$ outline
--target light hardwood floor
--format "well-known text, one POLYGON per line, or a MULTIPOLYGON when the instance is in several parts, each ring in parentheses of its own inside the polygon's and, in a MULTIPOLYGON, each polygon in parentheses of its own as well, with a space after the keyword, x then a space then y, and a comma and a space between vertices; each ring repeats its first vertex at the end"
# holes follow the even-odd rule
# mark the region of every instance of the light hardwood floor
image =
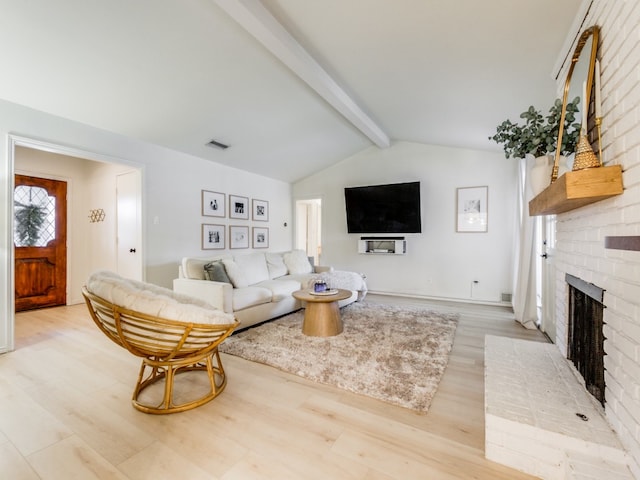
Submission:
POLYGON ((505 308, 447 303, 432 303, 411 299, 371 295, 366 298, 369 303, 424 304, 435 309, 461 313, 450 360, 429 412, 424 415, 319 384, 261 365, 223 354, 223 360, 228 376, 228 388, 215 400, 192 411, 165 416, 146 415, 133 409, 130 400, 140 361, 109 341, 91 321, 84 304, 17 314, 16 323, 16 351, 0 356, 0 479, 225 479, 432 479, 436 480, 463 479, 519 480, 533 478, 484 459, 483 350, 485 333, 546 342, 541 332, 523 329, 505 308))

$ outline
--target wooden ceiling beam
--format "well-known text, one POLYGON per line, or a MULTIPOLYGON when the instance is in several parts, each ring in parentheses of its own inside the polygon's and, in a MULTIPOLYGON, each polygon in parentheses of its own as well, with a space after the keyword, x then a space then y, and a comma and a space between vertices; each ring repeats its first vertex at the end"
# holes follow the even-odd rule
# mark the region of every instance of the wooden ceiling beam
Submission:
POLYGON ((314 90, 327 102, 375 144, 382 149, 390 146, 390 140, 387 135, 376 123, 338 84, 322 67, 289 33, 273 16, 259 0, 213 0, 217 5, 314 90))

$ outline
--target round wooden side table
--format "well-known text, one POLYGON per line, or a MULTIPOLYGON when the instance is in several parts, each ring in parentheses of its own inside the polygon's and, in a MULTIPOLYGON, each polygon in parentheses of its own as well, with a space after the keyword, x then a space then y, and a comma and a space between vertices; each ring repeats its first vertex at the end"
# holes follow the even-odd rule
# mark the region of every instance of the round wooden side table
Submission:
POLYGON ((314 294, 307 290, 299 290, 292 293, 294 298, 306 302, 302 332, 306 335, 323 337, 339 335, 343 330, 343 325, 339 310, 338 301, 349 298, 352 294, 351 290, 337 289, 336 293, 332 294, 314 294))

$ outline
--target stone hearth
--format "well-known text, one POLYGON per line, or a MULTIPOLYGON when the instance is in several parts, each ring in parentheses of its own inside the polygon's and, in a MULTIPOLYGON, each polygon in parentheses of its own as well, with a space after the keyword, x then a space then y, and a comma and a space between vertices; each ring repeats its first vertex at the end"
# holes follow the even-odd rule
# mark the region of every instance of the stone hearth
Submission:
POLYGON ((562 355, 556 345, 487 335, 485 339, 485 454, 488 459, 545 479, 634 479, 627 466, 628 458, 615 433, 605 420, 603 409, 584 387, 584 383, 575 369, 562 355))

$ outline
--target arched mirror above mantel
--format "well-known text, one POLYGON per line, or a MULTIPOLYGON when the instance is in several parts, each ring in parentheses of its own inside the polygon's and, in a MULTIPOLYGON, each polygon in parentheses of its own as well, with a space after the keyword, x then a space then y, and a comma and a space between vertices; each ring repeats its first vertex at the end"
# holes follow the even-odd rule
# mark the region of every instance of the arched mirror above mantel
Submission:
POLYGON ((620 165, 601 166, 601 154, 598 158, 593 151, 594 146, 600 151, 600 125, 602 113, 596 114, 596 109, 600 110, 599 101, 593 101, 596 97, 600 100, 600 94, 595 84, 599 84, 599 71, 596 75, 596 62, 599 40, 600 27, 592 26, 584 31, 579 37, 569 66, 564 87, 561 113, 554 165, 550 185, 529 202, 529 215, 546 215, 563 213, 623 193, 622 176, 622 169, 620 165), (581 98, 580 116, 574 120, 580 123, 584 119, 586 135, 580 137, 576 150, 576 157, 573 170, 558 177, 560 157, 563 150, 562 143, 568 104, 577 97, 581 98), (581 161, 590 156, 594 161, 590 163, 581 161), (581 150, 582 145, 586 145, 588 151, 581 150))
MULTIPOLYGON (((595 124, 595 114, 594 109, 589 107, 593 98, 595 69, 599 40, 599 27, 594 25, 583 31, 578 40, 568 69, 563 91, 562 108, 554 164, 551 180, 552 184, 558 177, 559 164, 562 148, 562 139, 565 134, 564 125, 568 102, 577 97, 581 99, 581 108, 577 115, 576 122, 582 122, 583 116, 587 114, 587 132, 589 132, 595 124), (583 84, 586 84, 586 96, 583 90, 583 84)), ((589 136, 590 144, 599 140, 594 136, 589 136)))

